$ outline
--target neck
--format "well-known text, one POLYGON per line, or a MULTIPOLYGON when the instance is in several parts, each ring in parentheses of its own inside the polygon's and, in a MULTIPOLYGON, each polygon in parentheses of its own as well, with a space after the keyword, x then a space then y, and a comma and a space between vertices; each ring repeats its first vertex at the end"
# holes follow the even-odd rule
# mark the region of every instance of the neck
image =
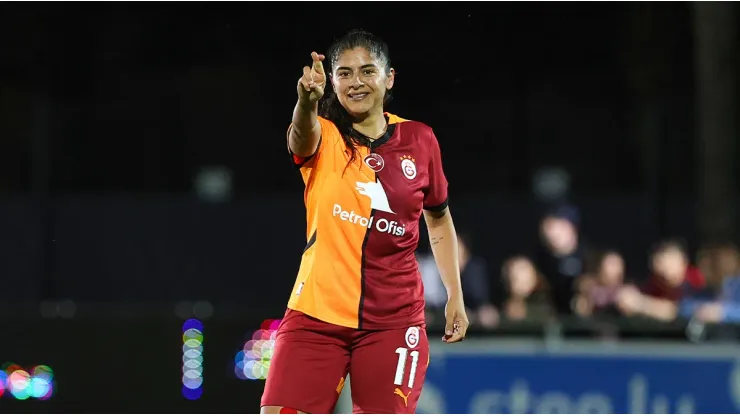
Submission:
POLYGON ((385 117, 381 108, 381 111, 369 113, 360 119, 356 119, 353 123, 353 128, 357 131, 372 139, 376 139, 382 136, 385 132, 387 127, 385 117))

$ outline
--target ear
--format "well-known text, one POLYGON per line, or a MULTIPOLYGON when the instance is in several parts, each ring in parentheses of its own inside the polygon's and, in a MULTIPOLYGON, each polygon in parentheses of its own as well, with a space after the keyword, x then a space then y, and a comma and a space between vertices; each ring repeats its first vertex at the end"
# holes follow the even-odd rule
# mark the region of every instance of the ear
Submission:
POLYGON ((396 72, 394 68, 391 68, 387 77, 386 82, 386 89, 388 90, 392 89, 394 85, 396 72))

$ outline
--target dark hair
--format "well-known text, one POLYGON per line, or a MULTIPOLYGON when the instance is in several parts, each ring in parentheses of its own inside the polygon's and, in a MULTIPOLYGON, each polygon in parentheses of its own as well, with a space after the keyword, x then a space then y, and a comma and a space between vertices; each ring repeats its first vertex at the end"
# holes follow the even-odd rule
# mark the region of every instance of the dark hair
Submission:
POLYGON ((615 255, 619 257, 624 261, 624 256, 617 250, 613 248, 607 247, 603 247, 589 251, 585 257, 585 269, 586 273, 591 274, 596 274, 600 273, 603 267, 604 260, 611 255, 615 255))
MULTIPOLYGON (((365 49, 376 59, 383 61, 386 73, 390 73, 390 56, 387 44, 377 36, 362 30, 352 30, 334 42, 330 47, 327 53, 327 58, 332 72, 341 54, 345 51, 360 47, 365 49)), ((321 105, 320 115, 334 123, 338 129, 346 145, 351 152, 348 167, 359 155, 356 145, 370 146, 370 142, 365 136, 354 130, 352 117, 340 103, 335 92, 332 87, 332 91, 327 91, 321 105)), ((391 99, 391 91, 387 90, 384 99, 384 105, 391 99)))
POLYGON ((680 252, 688 261, 689 257, 689 254, 686 242, 680 238, 670 238, 657 242, 659 243, 654 244, 650 251, 652 256, 655 256, 671 250, 676 250, 680 252))
POLYGON ((546 212, 542 219, 543 221, 547 219, 554 218, 566 220, 568 221, 576 227, 579 227, 581 222, 580 213, 579 209, 576 206, 568 204, 561 204, 549 208, 546 212))
POLYGON ((511 289, 511 277, 510 270, 514 263, 518 261, 525 261, 529 263, 534 270, 536 283, 533 292, 545 291, 550 290, 543 275, 533 260, 525 254, 515 254, 505 259, 501 267, 501 280, 500 282, 507 294, 511 289))

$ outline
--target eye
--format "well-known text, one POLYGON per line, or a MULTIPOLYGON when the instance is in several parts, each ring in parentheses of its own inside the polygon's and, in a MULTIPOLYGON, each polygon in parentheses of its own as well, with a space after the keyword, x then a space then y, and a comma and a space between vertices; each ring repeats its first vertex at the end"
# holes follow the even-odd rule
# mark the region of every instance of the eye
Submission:
POLYGON ((375 72, 375 70, 373 69, 365 69, 363 72, 364 75, 366 76, 370 76, 374 74, 375 72))
POLYGON ((349 71, 339 71, 337 74, 338 77, 343 78, 347 78, 345 77, 349 76, 349 71))

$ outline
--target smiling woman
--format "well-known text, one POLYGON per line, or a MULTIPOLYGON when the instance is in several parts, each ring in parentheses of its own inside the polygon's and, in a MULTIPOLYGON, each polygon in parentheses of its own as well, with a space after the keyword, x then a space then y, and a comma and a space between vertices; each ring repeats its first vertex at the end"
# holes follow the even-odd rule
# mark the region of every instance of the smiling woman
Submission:
POLYGON ((324 55, 312 53, 312 67, 305 67, 297 85, 298 99, 288 133, 288 148, 305 182, 305 202, 307 213, 307 243, 285 317, 280 324, 262 401, 262 413, 332 413, 348 373, 351 377, 355 413, 414 413, 429 362, 429 345, 425 329, 423 288, 414 253, 419 241, 419 220, 424 213, 437 265, 448 293, 446 342, 462 341, 468 325, 461 289, 455 229, 447 207, 447 186, 438 142, 430 126, 383 112, 395 79, 386 43, 369 33, 354 30, 337 41, 329 50, 330 76, 324 72, 324 55), (324 100, 319 117, 319 104, 330 77, 333 89, 324 100))
POLYGON ((395 71, 391 66, 388 46, 381 40, 367 32, 352 31, 333 45, 329 52, 329 59, 332 69, 332 83, 333 89, 326 98, 321 109, 321 115, 334 123, 344 139, 345 144, 352 151, 350 161, 354 161, 358 154, 356 144, 369 146, 368 138, 379 138, 384 132, 383 107, 391 98, 391 93, 395 79, 395 71))

